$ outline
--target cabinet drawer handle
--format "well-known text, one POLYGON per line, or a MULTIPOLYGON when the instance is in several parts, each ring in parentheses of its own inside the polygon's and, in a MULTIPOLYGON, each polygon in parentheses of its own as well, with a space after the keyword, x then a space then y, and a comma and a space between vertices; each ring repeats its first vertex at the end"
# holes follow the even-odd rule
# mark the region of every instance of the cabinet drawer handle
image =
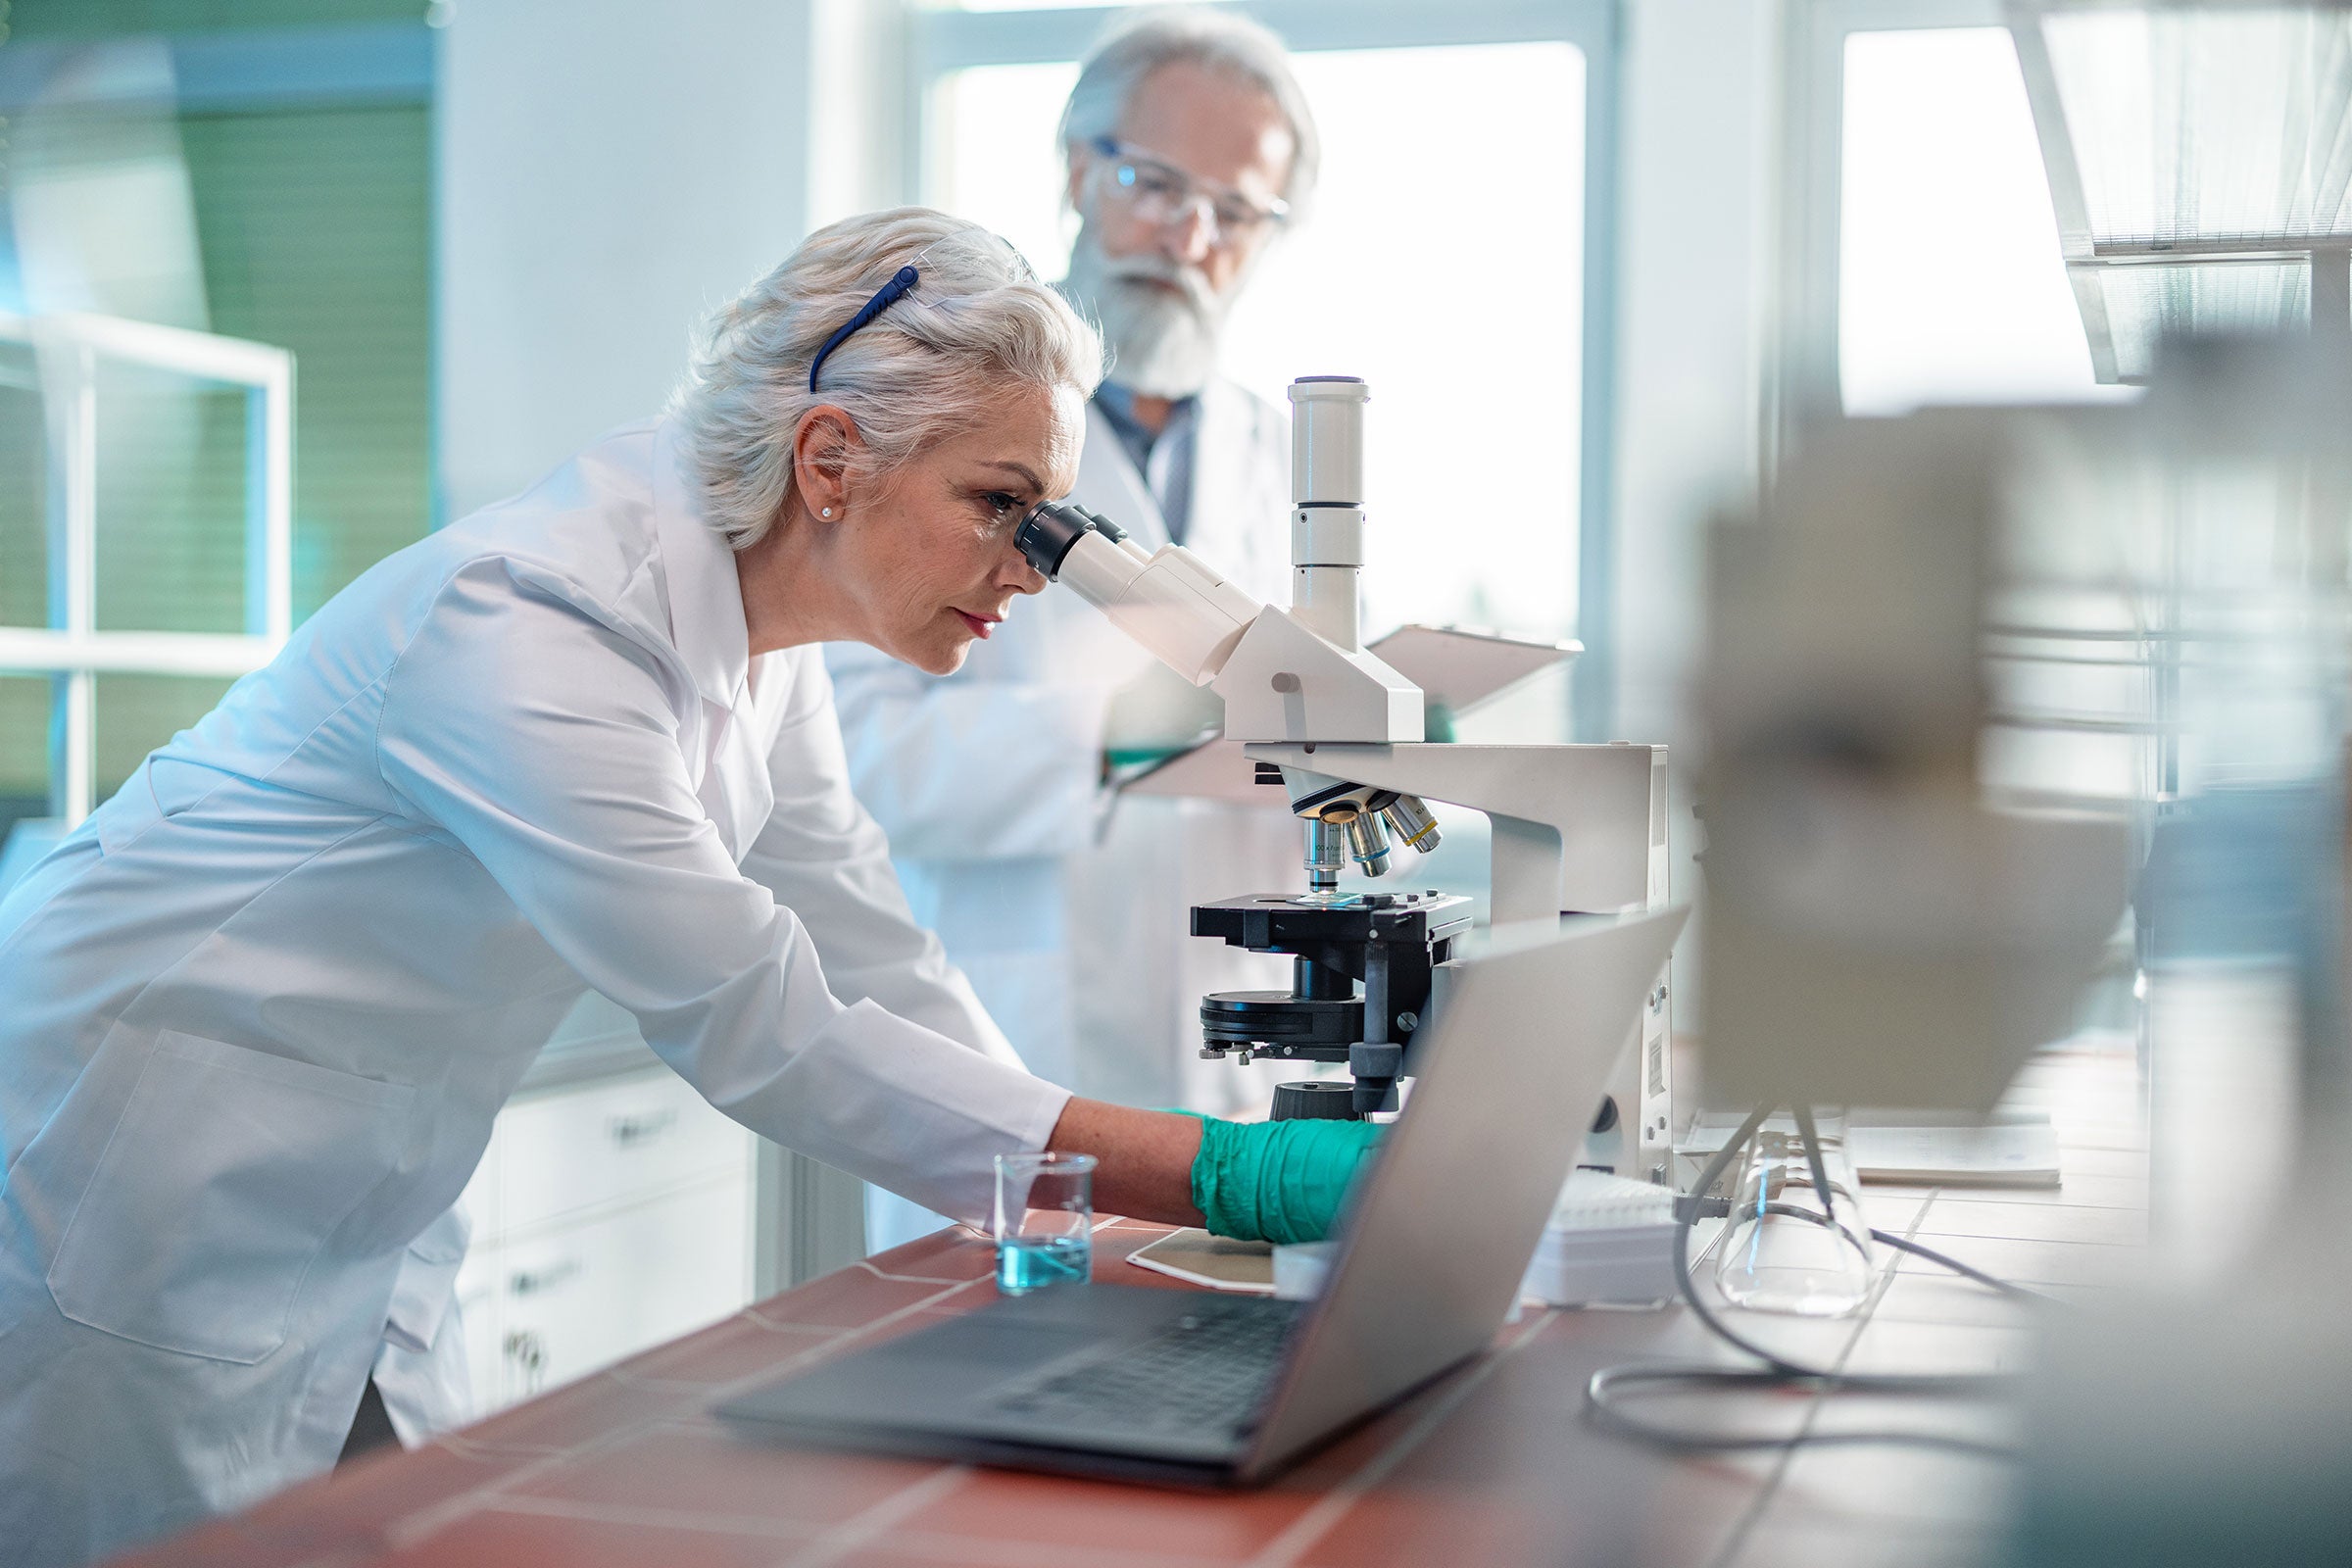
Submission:
POLYGON ((576 1259, 566 1259, 537 1272, 517 1271, 510 1277, 510 1291, 515 1297, 527 1296, 550 1290, 567 1282, 581 1272, 582 1264, 576 1259))
POLYGON ((649 1142, 662 1134, 675 1122, 675 1110, 664 1110, 651 1115, 612 1117, 608 1124, 609 1133, 615 1145, 624 1150, 649 1142))
POLYGON ((526 1396, 538 1393, 544 1378, 547 1358, 545 1342, 536 1332, 527 1330, 511 1331, 506 1337, 503 1348, 507 1359, 519 1375, 522 1393, 526 1396))

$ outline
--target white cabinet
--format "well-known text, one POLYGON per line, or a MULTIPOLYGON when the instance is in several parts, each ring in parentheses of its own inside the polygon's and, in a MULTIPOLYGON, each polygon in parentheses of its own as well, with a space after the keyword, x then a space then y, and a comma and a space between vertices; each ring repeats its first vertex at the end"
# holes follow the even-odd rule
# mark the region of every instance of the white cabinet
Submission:
POLYGON ((665 1068, 656 1067, 515 1100, 500 1116, 483 1167, 495 1166, 495 1184, 473 1214, 477 1235, 517 1236, 570 1216, 639 1200, 685 1186, 748 1169, 751 1134, 712 1108, 685 1082, 665 1068))
POLYGON ((475 1237, 458 1282, 477 1416, 562 1384, 741 1308, 752 1293, 754 1139, 664 1068, 658 1066, 520 1097, 502 1113, 466 1199, 475 1237))

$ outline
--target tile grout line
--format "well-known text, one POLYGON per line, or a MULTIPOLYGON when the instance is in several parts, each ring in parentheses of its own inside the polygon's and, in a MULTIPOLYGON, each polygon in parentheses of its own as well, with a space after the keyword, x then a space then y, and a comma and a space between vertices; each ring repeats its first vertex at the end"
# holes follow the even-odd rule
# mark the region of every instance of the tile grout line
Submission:
POLYGON ((912 1483, 825 1531, 816 1542, 784 1560, 783 1568, 825 1568, 886 1535, 890 1529, 961 1487, 974 1473, 968 1465, 950 1465, 912 1483))
POLYGON ((711 1534, 796 1544, 822 1533, 824 1526, 796 1524, 788 1519, 757 1515, 727 1514, 637 1504, 615 1504, 574 1498, 518 1494, 498 1498, 486 1511, 701 1534, 711 1534))
MULTIPOLYGON (((711 1386, 690 1378, 662 1377, 629 1370, 634 1363, 664 1353, 675 1347, 674 1341, 611 1365, 590 1376, 603 1376, 626 1387, 639 1388, 654 1394, 685 1396, 711 1386)), ((822 1335, 827 1345, 840 1330, 824 1327, 776 1324, 758 1317, 748 1307, 715 1324, 706 1325, 702 1332, 739 1322, 746 1323, 762 1334, 789 1336, 822 1335)), ((822 1345, 806 1347, 807 1349, 822 1348, 822 1345)))
POLYGON ((952 1285, 971 1283, 969 1279, 957 1280, 941 1277, 898 1274, 881 1269, 869 1258, 856 1261, 848 1267, 863 1270, 882 1280, 891 1282, 941 1285, 952 1285))
POLYGON ((925 1310, 946 1298, 976 1285, 994 1283, 990 1278, 984 1277, 955 1283, 866 1323, 841 1328, 819 1325, 779 1323, 757 1315, 758 1308, 746 1308, 763 1327, 774 1329, 812 1329, 832 1334, 823 1347, 817 1347, 757 1374, 716 1386, 730 1391, 751 1382, 753 1378, 771 1375, 777 1367, 795 1365, 808 1354, 814 1353, 846 1340, 853 1339, 910 1314, 925 1310))
MULTIPOLYGON (((1765 1511, 1780 1491, 1805 1438, 1814 1430, 1829 1394, 1816 1391, 1790 1444, 1781 1448, 1750 1502, 1733 1526, 1720 1552, 1710 1560, 1709 1568, 1730 1568, 1743 1550, 1765 1511)), ((1907 1254, 1889 1248, 1892 1254, 1859 1314, 1853 1332, 1832 1365, 1832 1371, 1841 1370, 1852 1354, 1886 1293, 1890 1290, 1907 1254)), ((1943 1195, 1943 1188, 1931 1188, 1911 1216, 1905 1239, 1916 1239, 1920 1223, 1943 1195)))
MULTIPOLYGON (((426 1509, 387 1523, 380 1532, 383 1542, 397 1550, 428 1539, 431 1534, 482 1508, 519 1484, 538 1479, 553 1469, 633 1439, 664 1418, 631 1422, 578 1444, 564 1447, 426 1509)), ((936 1292, 858 1327, 848 1329, 755 1374, 710 1388, 708 1403, 757 1385, 865 1335, 923 1309, 979 1282, 972 1280, 936 1292)))
POLYGON ((903 1319, 930 1309, 943 1299, 979 1285, 993 1284, 992 1280, 984 1278, 960 1282, 911 1302, 863 1324, 842 1330, 824 1343, 751 1374, 710 1387, 712 1400, 750 1390, 775 1378, 779 1372, 798 1369, 812 1357, 818 1357, 903 1319))
POLYGON ((1498 1350, 1484 1357, 1466 1376, 1379 1452, 1326 1493, 1249 1560, 1249 1568, 1290 1568, 1353 1507, 1354 1503, 1406 1458, 1508 1358, 1534 1340, 1558 1314, 1548 1307, 1498 1350))
POLYGON ((1170 1554, 1123 1547, 1068 1544, 1048 1541, 969 1537, 929 1530, 899 1532, 888 1536, 886 1544, 893 1558, 918 1559, 958 1568, 977 1568, 984 1564, 1001 1564, 1007 1568, 1232 1568, 1232 1558, 1170 1554))

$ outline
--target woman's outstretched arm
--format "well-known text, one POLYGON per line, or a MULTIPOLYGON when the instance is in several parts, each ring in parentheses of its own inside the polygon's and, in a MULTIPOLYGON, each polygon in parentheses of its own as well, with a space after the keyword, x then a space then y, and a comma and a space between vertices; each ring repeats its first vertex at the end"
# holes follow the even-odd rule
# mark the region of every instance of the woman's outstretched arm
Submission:
POLYGON ((1134 1109, 1074 1098, 1066 1103, 1049 1146, 1098 1156, 1097 1209, 1166 1223, 1204 1226, 1218 1235, 1282 1244, 1319 1240, 1332 1232, 1357 1176, 1384 1130, 1364 1122, 1315 1119, 1240 1123, 1177 1113, 1134 1109))
POLYGON ((1200 1226, 1204 1218, 1193 1199, 1193 1170, 1202 1139, 1202 1121, 1181 1113, 1132 1108, 1075 1097, 1068 1102, 1048 1144, 1052 1149, 1094 1154, 1100 1161, 1094 1182, 1097 1210, 1168 1224, 1200 1226))

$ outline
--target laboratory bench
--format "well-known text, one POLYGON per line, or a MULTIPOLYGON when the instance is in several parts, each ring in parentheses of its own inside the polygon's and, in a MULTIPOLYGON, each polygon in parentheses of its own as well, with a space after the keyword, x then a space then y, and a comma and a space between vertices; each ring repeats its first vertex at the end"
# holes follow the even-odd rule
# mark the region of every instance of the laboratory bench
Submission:
MULTIPOLYGON (((993 1297, 991 1245, 957 1227, 838 1271, 406 1453, 382 1453, 124 1560, 145 1565, 350 1568, 421 1564, 605 1565, 1064 1565, 1068 1568, 1208 1568, 1212 1565, 1564 1564, 1935 1568, 1997 1560, 2013 1473, 2000 1463, 1924 1448, 1832 1447, 1697 1459, 1671 1457, 1595 1431, 1583 1417, 1584 1383, 1595 1369, 1638 1358, 1731 1360, 1685 1309, 1538 1311, 1503 1329, 1493 1350, 1256 1491, 1206 1494, 763 1445, 739 1436, 709 1413, 724 1394, 981 1305, 993 1297)), ((2049 1192, 1872 1187, 1872 1222, 2060 1295, 2107 1290, 2132 1276, 2145 1235, 2146 1152, 2137 1076, 2128 1049, 2109 1044, 2045 1054, 2029 1067, 2016 1100, 2053 1109, 2067 1182, 2049 1192)), ((1740 1319, 1781 1349, 1854 1369, 1982 1371, 2024 1367, 2033 1342, 2017 1308, 1916 1259, 1882 1250, 1883 1284, 1862 1316, 1832 1322, 1740 1319)), ((1644 1412, 1719 1429, 1782 1433, 1891 1421, 1992 1438, 2015 1431, 2010 1414, 1986 1403, 1784 1396, 1650 1401, 1644 1412)), ((1189 1288, 1124 1261, 1163 1228, 1111 1218, 1097 1232, 1096 1275, 1128 1284, 1189 1288)))

